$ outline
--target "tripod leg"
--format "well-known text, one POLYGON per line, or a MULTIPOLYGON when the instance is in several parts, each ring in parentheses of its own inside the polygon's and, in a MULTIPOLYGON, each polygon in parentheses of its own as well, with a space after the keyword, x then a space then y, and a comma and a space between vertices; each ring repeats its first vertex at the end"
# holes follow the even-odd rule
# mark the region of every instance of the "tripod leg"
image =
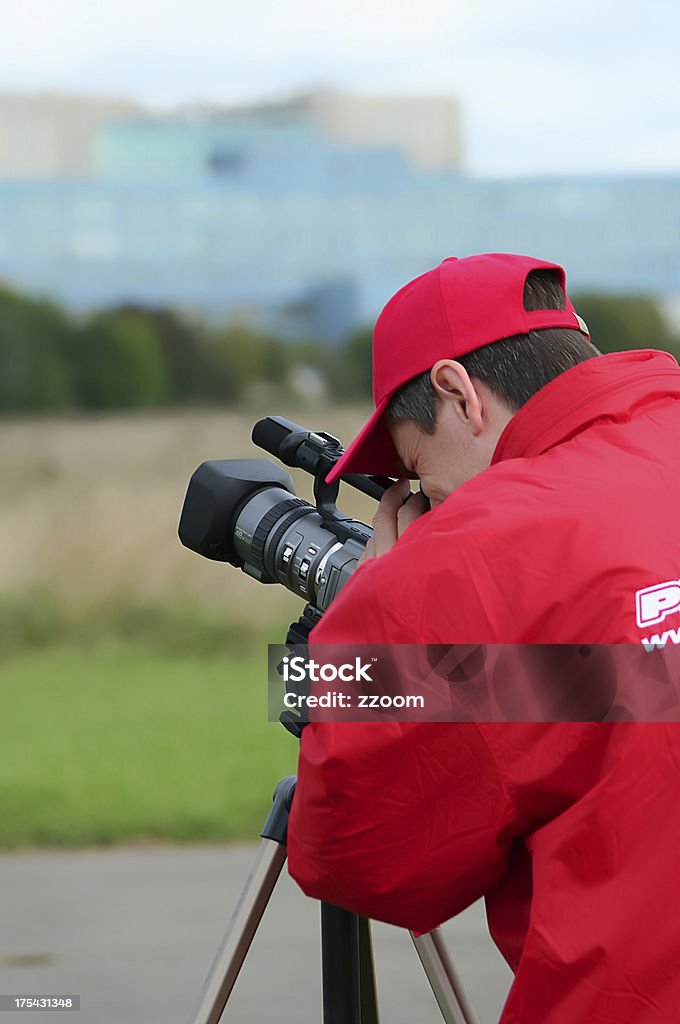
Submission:
POLYGON ((297 778, 289 776, 280 780, 274 791, 272 807, 261 831, 262 840, 253 866, 232 916, 231 921, 205 981, 198 1006, 190 1024, 218 1024, 263 914, 286 859, 286 844, 288 817, 297 778))
POLYGON ((434 930, 417 938, 411 933, 416 950, 425 970, 429 982, 446 1024, 477 1024, 477 1018, 464 991, 456 970, 448 954, 439 930, 434 930))
POLYGON ((322 982, 323 998, 323 1024, 361 1024, 359 934, 357 916, 344 909, 322 902, 321 909, 322 982))
POLYGON ((323 996, 323 1024, 378 1024, 378 1012, 369 920, 327 903, 321 903, 321 929, 323 996))
POLYGON ((235 983, 257 928, 286 859, 286 847, 279 842, 265 837, 261 843, 252 869, 235 909, 229 926, 211 967, 202 991, 199 1004, 190 1024, 218 1024, 229 996, 235 983))
POLYGON ((359 917, 360 979, 361 1019, 361 1024, 379 1024, 379 1018, 371 935, 370 920, 364 917, 359 917))

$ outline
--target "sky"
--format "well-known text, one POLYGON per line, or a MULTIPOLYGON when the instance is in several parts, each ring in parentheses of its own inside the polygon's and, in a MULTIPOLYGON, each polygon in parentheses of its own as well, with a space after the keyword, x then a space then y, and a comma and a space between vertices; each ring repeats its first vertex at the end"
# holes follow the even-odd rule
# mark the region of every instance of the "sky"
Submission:
POLYGON ((193 101, 234 102, 270 98, 319 85, 370 94, 445 94, 458 96, 462 106, 466 171, 482 177, 561 173, 623 173, 680 172, 680 4, 675 0, 574 0, 559 4, 536 0, 350 0, 325 4, 315 0, 246 0, 183 0, 20 0, 0 0, 3 28, 0 37, 0 91, 50 90, 131 97, 160 108, 193 101))

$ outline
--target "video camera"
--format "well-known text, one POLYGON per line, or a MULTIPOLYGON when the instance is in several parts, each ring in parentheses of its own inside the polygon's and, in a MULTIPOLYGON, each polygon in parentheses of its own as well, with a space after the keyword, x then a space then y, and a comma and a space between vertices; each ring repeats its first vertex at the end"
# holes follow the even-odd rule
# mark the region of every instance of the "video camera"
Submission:
MULTIPOLYGON (((183 545, 210 559, 228 562, 262 583, 279 583, 308 602, 300 623, 300 642, 307 640, 304 634, 314 625, 353 572, 372 532, 370 527, 341 513, 335 505, 340 483, 327 484, 325 477, 344 452, 337 438, 328 433, 311 431, 283 417, 271 416, 256 422, 252 432, 252 441, 286 465, 302 469, 313 475, 316 507, 296 496, 291 474, 267 459, 205 461, 191 476, 180 519, 179 536, 183 545)), ((340 479, 378 501, 393 481, 386 477, 349 474, 340 479)))

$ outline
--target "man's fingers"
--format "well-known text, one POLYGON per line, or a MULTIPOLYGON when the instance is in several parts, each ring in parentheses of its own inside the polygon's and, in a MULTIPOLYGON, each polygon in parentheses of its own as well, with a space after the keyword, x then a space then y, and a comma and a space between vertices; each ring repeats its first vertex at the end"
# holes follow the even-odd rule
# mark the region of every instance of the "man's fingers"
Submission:
POLYGON ((373 535, 360 559, 360 564, 370 558, 379 556, 389 551, 411 523, 429 509, 428 501, 421 492, 411 494, 409 479, 402 478, 389 488, 384 494, 372 521, 373 535))
POLYGON ((395 519, 398 511, 410 494, 410 484, 407 478, 402 478, 384 492, 374 519, 383 516, 395 519))
POLYGON ((398 537, 397 516, 399 510, 410 492, 410 485, 408 479, 402 478, 389 488, 384 494, 372 521, 374 550, 376 557, 391 549, 398 537))
POLYGON ((402 504, 397 513, 397 530, 398 536, 401 536, 408 526, 425 512, 428 511, 429 505, 425 496, 420 492, 415 492, 402 504))
POLYGON ((372 558, 376 557, 375 543, 372 536, 367 543, 362 554, 358 559, 357 566, 372 558))

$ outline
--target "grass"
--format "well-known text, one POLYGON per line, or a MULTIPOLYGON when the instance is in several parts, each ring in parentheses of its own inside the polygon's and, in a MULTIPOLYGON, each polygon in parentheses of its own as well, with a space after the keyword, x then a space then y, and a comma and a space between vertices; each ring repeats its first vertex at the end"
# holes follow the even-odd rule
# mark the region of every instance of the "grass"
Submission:
MULTIPOLYGON (((63 599, 55 589, 39 587, 20 594, 0 594, 0 668, 3 660, 22 651, 51 648, 66 645, 96 652, 102 647, 114 644, 170 655, 185 656, 189 652, 194 656, 241 655, 265 636, 277 639, 286 634, 284 621, 267 625, 259 622, 239 608, 216 609, 178 595, 162 600, 137 597, 132 591, 109 594, 103 601, 73 605, 63 599)), ((294 615, 301 610, 296 606, 290 611, 294 615)))
POLYGON ((100 845, 128 841, 220 841, 257 837, 270 803, 273 788, 280 776, 295 772, 297 743, 281 726, 266 719, 266 638, 240 658, 170 657, 145 649, 114 645, 89 652, 63 648, 18 654, 2 663, 3 714, 0 719, 0 847, 100 845))

